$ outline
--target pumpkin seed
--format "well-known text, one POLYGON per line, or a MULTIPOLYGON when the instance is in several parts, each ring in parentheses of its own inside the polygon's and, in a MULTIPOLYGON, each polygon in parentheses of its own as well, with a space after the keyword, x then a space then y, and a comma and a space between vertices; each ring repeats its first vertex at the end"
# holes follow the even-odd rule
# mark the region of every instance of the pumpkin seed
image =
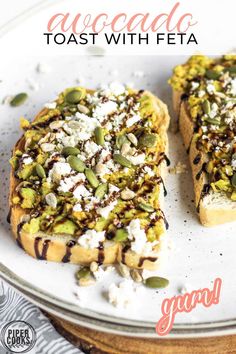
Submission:
POLYGON ((44 169, 42 165, 38 164, 36 164, 35 169, 38 176, 43 179, 44 178, 46 177, 46 174, 44 169))
POLYGON ((113 160, 117 163, 118 163, 122 166, 124 167, 131 168, 132 166, 131 160, 130 162, 127 158, 126 158, 120 154, 114 154, 113 156, 113 160))
POLYGON ((113 241, 118 242, 122 242, 126 240, 127 240, 128 236, 128 231, 125 229, 117 229, 115 236, 113 239, 113 241))
POLYGON ((212 118, 207 117, 205 120, 207 122, 213 125, 220 125, 220 117, 212 118))
POLYGON ((86 167, 83 161, 77 157, 72 155, 68 157, 68 162, 73 170, 74 170, 78 172, 84 172, 84 171, 86 167))
POLYGON ((76 90, 71 90, 73 91, 69 91, 65 96, 65 101, 71 104, 76 104, 80 102, 82 95, 82 91, 76 90))
POLYGON ((66 146, 68 147, 64 147, 62 151, 62 154, 67 157, 67 156, 71 155, 75 155, 75 156, 79 154, 80 152, 80 150, 78 148, 74 147, 66 146))
POLYGON ((157 135, 155 134, 147 133, 145 134, 144 134, 140 137, 139 144, 142 147, 146 147, 150 148, 155 146, 157 142, 157 135))
POLYGON ((155 210, 150 204, 140 203, 138 206, 139 208, 147 212, 153 212, 155 210))
POLYGON ((232 66, 227 68, 226 69, 225 67, 224 72, 228 72, 231 73, 236 74, 236 66, 232 66))
POLYGON ((216 80, 222 75, 216 71, 212 70, 206 70, 205 75, 208 79, 215 80, 216 80))
POLYGON ((78 279, 88 276, 90 273, 90 269, 87 267, 82 267, 81 270, 80 268, 76 274, 77 279, 78 279))
POLYGON ((131 277, 135 282, 140 283, 141 283, 143 279, 140 273, 137 269, 131 269, 130 273, 131 277))
POLYGON ((100 198, 98 199, 102 199, 107 192, 108 188, 107 184, 105 182, 104 184, 100 184, 97 188, 95 192, 95 197, 100 198))
POLYGON ((27 93, 20 93, 18 94, 11 99, 10 104, 12 107, 16 107, 21 105, 26 101, 28 97, 27 93))
POLYGON ((127 137, 131 143, 135 146, 139 145, 138 144, 138 141, 136 137, 133 133, 129 133, 128 132, 127 137))
POLYGON ((81 277, 79 280, 79 286, 90 286, 95 284, 95 280, 91 278, 85 277, 81 277))
POLYGON ((168 279, 156 276, 152 276, 154 277, 150 277, 145 280, 144 283, 147 287, 152 288, 164 288, 168 286, 169 285, 169 281, 168 279))
POLYGON ((205 114, 209 114, 211 109, 210 104, 211 103, 207 100, 206 99, 203 103, 203 110, 205 114))
POLYGON ((129 268, 125 265, 121 263, 118 265, 118 270, 121 276, 125 278, 129 278, 130 275, 129 268))
POLYGON ((236 173, 234 173, 233 177, 232 175, 231 183, 234 188, 236 188, 236 173))
POLYGON ((104 132, 102 128, 100 127, 96 127, 95 131, 95 135, 96 143, 99 145, 103 146, 105 141, 104 140, 104 132))
POLYGON ((126 136, 127 135, 119 135, 118 137, 117 135, 116 141, 116 145, 119 150, 123 144, 129 142, 126 136))
POLYGON ((96 176, 92 170, 93 169, 86 169, 85 172, 86 177, 88 181, 93 188, 97 188, 99 184, 99 182, 96 176))

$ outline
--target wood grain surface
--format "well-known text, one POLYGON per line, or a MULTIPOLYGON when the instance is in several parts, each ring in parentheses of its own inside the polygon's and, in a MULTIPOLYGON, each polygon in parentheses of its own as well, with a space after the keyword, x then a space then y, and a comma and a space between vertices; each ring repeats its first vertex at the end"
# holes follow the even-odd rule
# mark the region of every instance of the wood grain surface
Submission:
POLYGON ((47 315, 58 332, 68 340, 87 354, 203 354, 207 353, 222 354, 236 354, 236 336, 230 336, 214 337, 195 339, 186 339, 182 340, 176 339, 150 339, 134 338, 109 334, 96 331, 75 325, 68 322, 47 314, 47 315))

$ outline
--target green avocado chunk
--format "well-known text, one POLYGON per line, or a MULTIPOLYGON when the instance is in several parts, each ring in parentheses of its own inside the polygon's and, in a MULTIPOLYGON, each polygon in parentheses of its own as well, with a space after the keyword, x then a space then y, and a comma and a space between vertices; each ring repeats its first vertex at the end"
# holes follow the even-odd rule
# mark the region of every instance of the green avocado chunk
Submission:
POLYGON ((33 208, 36 198, 36 191, 30 188, 21 188, 20 193, 20 194, 23 199, 22 204, 21 202, 21 207, 25 209, 28 208, 33 208))
POLYGON ((54 226, 53 231, 55 233, 64 233, 73 235, 77 227, 74 223, 74 222, 68 219, 67 219, 62 222, 59 223, 54 226))
POLYGON ((40 228, 39 224, 40 222, 40 218, 34 218, 30 220, 30 222, 23 225, 23 230, 31 234, 34 234, 38 232, 40 228))
POLYGON ((25 165, 23 169, 20 171, 18 173, 19 178, 24 179, 22 180, 27 180, 31 175, 33 172, 33 168, 34 168, 33 164, 28 164, 30 165, 25 165))

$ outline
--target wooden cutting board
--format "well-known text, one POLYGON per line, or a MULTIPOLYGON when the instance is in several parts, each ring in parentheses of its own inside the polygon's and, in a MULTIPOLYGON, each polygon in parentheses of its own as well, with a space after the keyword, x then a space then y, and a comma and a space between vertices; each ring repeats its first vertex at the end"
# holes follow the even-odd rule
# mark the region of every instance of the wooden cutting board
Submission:
POLYGON ((57 331, 78 348, 82 350, 87 354, 196 354, 203 354, 207 353, 222 354, 236 354, 236 336, 213 337, 201 339, 187 339, 183 340, 175 339, 168 340, 162 339, 148 339, 134 338, 104 333, 78 326, 48 314, 47 315, 57 331))

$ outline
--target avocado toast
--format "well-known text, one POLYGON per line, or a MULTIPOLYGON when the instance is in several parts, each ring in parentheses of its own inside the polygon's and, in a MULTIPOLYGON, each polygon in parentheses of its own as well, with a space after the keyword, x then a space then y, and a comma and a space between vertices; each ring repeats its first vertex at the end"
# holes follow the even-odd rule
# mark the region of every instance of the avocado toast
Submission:
POLYGON ((173 89, 173 102, 174 108, 179 117, 179 126, 186 148, 189 153, 191 166, 193 175, 196 205, 202 224, 206 226, 211 226, 236 220, 236 97, 236 55, 226 55, 220 58, 214 59, 205 56, 197 55, 190 58, 185 64, 175 67, 173 75, 169 81, 173 89))
POLYGON ((164 189, 163 177, 166 164, 167 140, 166 132, 169 122, 168 112, 165 104, 149 92, 132 90, 114 83, 95 92, 81 87, 70 88, 61 93, 55 101, 47 104, 31 123, 22 118, 21 125, 25 132, 14 148, 11 164, 12 168, 10 184, 10 221, 16 241, 27 253, 38 259, 87 265, 94 261, 100 264, 111 264, 119 261, 133 268, 155 269, 159 262, 162 239, 167 225, 162 208, 164 189))

